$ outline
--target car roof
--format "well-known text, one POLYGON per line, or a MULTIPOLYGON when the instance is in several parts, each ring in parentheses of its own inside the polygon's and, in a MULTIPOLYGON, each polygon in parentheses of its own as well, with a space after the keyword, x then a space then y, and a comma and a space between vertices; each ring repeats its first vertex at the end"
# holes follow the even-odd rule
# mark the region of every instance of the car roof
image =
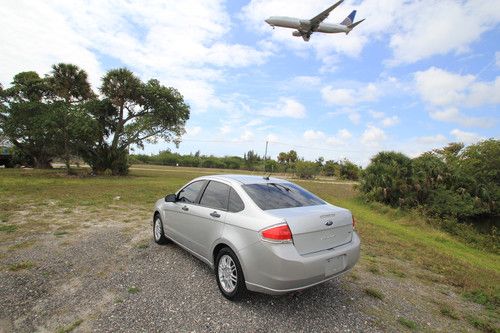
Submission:
POLYGON ((200 179, 209 179, 218 180, 216 179, 245 184, 269 183, 268 182, 274 183, 283 182, 287 182, 286 180, 278 178, 271 177, 267 178, 267 176, 263 175, 254 175, 232 174, 221 174, 219 175, 215 175, 200 177, 200 179))

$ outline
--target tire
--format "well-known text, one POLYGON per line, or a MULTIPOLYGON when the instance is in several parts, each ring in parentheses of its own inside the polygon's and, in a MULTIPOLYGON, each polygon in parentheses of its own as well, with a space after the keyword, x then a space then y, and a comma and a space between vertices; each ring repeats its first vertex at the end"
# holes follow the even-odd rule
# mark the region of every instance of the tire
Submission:
POLYGON ((232 301, 241 299, 247 292, 243 272, 241 266, 237 257, 231 249, 227 247, 223 247, 217 254, 215 264, 215 276, 219 288, 224 297, 232 301))
POLYGON ((153 226, 153 237, 155 242, 162 245, 168 243, 168 240, 164 234, 163 225, 161 218, 159 214, 154 215, 153 226))

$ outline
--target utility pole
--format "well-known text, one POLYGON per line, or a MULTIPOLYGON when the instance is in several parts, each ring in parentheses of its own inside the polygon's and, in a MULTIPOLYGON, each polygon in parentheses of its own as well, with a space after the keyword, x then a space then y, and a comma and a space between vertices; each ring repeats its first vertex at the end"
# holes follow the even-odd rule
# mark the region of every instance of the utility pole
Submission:
POLYGON ((267 155, 268 145, 268 141, 266 141, 266 144, 264 158, 264 173, 266 170, 266 163, 267 155))

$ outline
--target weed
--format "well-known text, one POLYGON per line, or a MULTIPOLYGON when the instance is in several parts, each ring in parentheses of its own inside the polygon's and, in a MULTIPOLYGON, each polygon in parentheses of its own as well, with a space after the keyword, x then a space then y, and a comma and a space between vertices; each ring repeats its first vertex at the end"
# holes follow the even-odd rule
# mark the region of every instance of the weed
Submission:
POLYGON ((138 293, 141 290, 137 287, 133 286, 128 288, 128 292, 132 294, 138 293))
POLYGON ((408 275, 402 271, 395 269, 391 269, 390 272, 397 277, 402 278, 404 278, 408 275))
POLYGON ((66 231, 55 231, 54 234, 54 236, 59 237, 64 236, 62 235, 70 234, 66 231))
POLYGON ((456 320, 459 319, 459 316, 454 308, 449 305, 445 304, 442 304, 440 308, 440 312, 442 315, 456 320))
POLYGON ((384 296, 382 292, 376 289, 372 288, 365 288, 364 290, 366 294, 374 298, 381 300, 385 297, 384 296))
POLYGON ((35 266, 35 264, 29 261, 24 261, 22 262, 21 262, 9 265, 8 269, 11 271, 18 271, 26 269, 29 269, 35 266))
POLYGON ((474 316, 469 315, 467 318, 468 321, 471 325, 480 330, 487 333, 497 333, 498 331, 491 322, 474 316))
POLYGON ((404 326, 411 330, 417 330, 418 326, 419 325, 415 322, 409 319, 407 319, 403 317, 399 317, 398 320, 399 323, 404 326))
POLYGON ((15 232, 17 230, 17 226, 8 224, 3 224, 1 225, 0 226, 0 232, 4 232, 9 233, 15 232))
POLYGON ((371 266, 368 268, 369 269, 367 270, 373 274, 380 275, 381 273, 378 267, 376 266, 371 266))
POLYGON ((136 245, 136 248, 141 249, 147 249, 149 247, 149 243, 143 242, 144 243, 140 243, 136 245))
POLYGON ((68 326, 61 328, 58 331, 57 329, 57 333, 67 333, 71 332, 80 325, 83 321, 82 319, 79 319, 75 321, 68 326))
POLYGON ((9 251, 13 251, 15 250, 28 248, 32 246, 37 242, 33 240, 29 240, 31 241, 26 241, 17 243, 13 245, 8 248, 9 251))
POLYGON ((463 294, 464 298, 470 301, 477 303, 477 304, 486 305, 491 302, 490 297, 483 291, 479 289, 468 292, 467 292, 463 294))

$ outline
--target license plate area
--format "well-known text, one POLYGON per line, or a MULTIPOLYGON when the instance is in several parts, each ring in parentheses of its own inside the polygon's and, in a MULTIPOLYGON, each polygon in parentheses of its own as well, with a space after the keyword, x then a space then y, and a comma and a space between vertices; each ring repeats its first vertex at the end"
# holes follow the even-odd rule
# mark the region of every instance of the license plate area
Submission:
POLYGON ((346 256, 345 254, 343 255, 337 256, 326 260, 325 269, 325 276, 330 276, 335 274, 344 270, 346 266, 346 256))

